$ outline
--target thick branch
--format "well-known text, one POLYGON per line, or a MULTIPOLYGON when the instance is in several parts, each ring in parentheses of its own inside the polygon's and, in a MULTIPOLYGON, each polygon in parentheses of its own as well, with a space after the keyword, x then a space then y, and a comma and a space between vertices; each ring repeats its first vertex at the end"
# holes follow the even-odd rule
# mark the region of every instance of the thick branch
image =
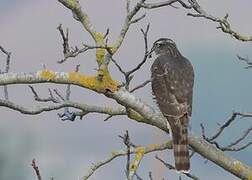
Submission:
POLYGON ((76 103, 77 102, 65 101, 65 102, 52 105, 48 105, 43 107, 36 106, 38 107, 31 109, 25 107, 6 100, 1 100, 0 98, 0 106, 6 107, 14 110, 24 114, 29 114, 34 115, 39 114, 43 112, 57 110, 66 107, 70 107, 78 109, 83 111, 84 112, 93 113, 97 113, 113 115, 127 115, 125 108, 119 108, 115 109, 108 107, 93 106, 91 105, 76 103))
POLYGON ((50 83, 67 84, 72 84, 76 85, 99 92, 105 92, 109 91, 113 92, 113 91, 117 90, 118 86, 116 81, 112 80, 112 79, 109 74, 99 74, 96 76, 89 76, 76 72, 71 72, 67 73, 61 72, 57 72, 46 70, 42 70, 44 71, 40 71, 33 73, 14 73, 0 74, 0 85, 17 84, 28 84, 43 83, 47 83, 52 82, 50 83))
POLYGON ((80 5, 78 0, 58 0, 59 2, 72 11, 73 15, 75 19, 81 22, 86 31, 88 31, 95 41, 96 41, 96 33, 90 22, 90 20, 88 16, 82 9, 80 5))

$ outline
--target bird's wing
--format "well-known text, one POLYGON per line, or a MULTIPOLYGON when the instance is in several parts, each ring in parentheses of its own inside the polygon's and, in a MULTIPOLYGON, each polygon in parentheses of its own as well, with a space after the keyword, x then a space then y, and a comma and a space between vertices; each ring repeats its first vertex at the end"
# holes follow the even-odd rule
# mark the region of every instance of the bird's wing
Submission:
POLYGON ((159 56, 153 64, 151 69, 152 73, 152 90, 161 111, 168 121, 172 131, 173 143, 175 162, 175 166, 177 170, 188 170, 190 167, 189 159, 188 140, 188 134, 187 129, 189 117, 183 113, 191 115, 192 105, 193 83, 194 75, 192 67, 190 63, 187 59, 180 59, 164 56, 159 56))
POLYGON ((187 111, 189 116, 191 115, 192 107, 193 85, 194 81, 194 74, 192 66, 186 58, 182 57, 184 59, 180 60, 175 58, 169 57, 169 61, 166 56, 159 56, 153 64, 151 69, 152 73, 152 87, 153 93, 161 111, 164 113, 172 115, 177 115, 181 114, 183 106, 187 106, 187 111), (172 107, 170 108, 167 107, 172 107))

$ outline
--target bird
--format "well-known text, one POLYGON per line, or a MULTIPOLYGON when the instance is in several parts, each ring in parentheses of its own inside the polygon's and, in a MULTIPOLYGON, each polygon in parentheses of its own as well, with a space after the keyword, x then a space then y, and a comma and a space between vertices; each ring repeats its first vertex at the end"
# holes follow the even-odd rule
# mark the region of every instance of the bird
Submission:
POLYGON ((189 60, 182 55, 179 51, 175 43, 172 39, 166 38, 160 38, 154 42, 149 54, 150 55, 155 51, 156 57, 151 67, 151 80, 152 92, 155 100, 161 112, 167 121, 167 127, 172 136, 173 148, 175 164, 176 171, 189 172, 190 168, 189 146, 188 141, 188 130, 189 122, 192 112, 193 89, 194 81, 194 72, 193 67, 189 60))

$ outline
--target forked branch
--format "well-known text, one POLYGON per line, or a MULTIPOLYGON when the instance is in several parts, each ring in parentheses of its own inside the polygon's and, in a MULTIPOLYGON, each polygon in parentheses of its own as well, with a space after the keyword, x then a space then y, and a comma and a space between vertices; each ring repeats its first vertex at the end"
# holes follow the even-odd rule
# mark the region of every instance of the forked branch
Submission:
POLYGON ((200 124, 202 132, 202 137, 208 142, 215 145, 217 148, 223 151, 240 151, 246 148, 252 144, 252 141, 250 141, 246 143, 243 145, 238 146, 238 144, 246 138, 252 130, 252 127, 250 127, 246 130, 243 133, 240 137, 237 137, 235 141, 226 146, 222 146, 215 140, 222 135, 224 130, 228 128, 236 119, 239 115, 241 118, 246 117, 252 117, 251 113, 246 113, 234 112, 230 118, 224 123, 220 127, 213 136, 209 137, 206 136, 205 132, 205 128, 203 124, 200 124), (233 146, 236 146, 236 147, 233 146))

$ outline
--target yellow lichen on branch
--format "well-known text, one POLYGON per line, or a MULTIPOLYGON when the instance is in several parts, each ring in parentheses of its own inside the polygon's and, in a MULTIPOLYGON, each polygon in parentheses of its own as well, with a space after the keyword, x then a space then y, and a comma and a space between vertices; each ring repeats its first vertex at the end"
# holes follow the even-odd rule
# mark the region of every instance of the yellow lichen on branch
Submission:
POLYGON ((67 0, 66 2, 69 6, 74 7, 76 8, 78 5, 78 1, 74 0, 67 0))
POLYGON ((94 37, 97 45, 102 47, 104 48, 97 48, 96 51, 96 58, 99 66, 101 66, 103 64, 105 57, 106 50, 105 47, 109 48, 111 54, 114 54, 115 53, 117 49, 113 46, 108 46, 105 42, 105 37, 104 39, 105 35, 102 33, 98 32, 94 32, 94 37))
POLYGON ((40 74, 41 78, 47 81, 53 80, 56 76, 56 73, 52 71, 46 70, 44 70, 40 72, 40 74))
POLYGON ((252 180, 252 169, 249 174, 249 176, 248 180, 252 180))
POLYGON ((106 73, 99 73, 95 76, 88 76, 81 74, 77 72, 70 72, 68 75, 69 80, 74 83, 79 84, 84 87, 94 90, 98 92, 104 92, 108 91, 115 92, 117 89, 118 91, 118 83, 114 80, 113 80, 108 72, 106 73))
POLYGON ((159 144, 150 144, 147 146, 148 147, 146 148, 153 149, 159 148, 159 144))
MULTIPOLYGON (((246 172, 246 168, 243 163, 237 160, 236 160, 232 162, 231 165, 232 173, 237 174, 241 173, 242 172, 246 172)), ((248 173, 245 177, 244 179, 251 180, 252 180, 252 170, 250 170, 246 173, 248 173)))
MULTIPOLYGON (((117 91, 118 89, 118 82, 114 80, 113 80, 108 71, 108 70, 104 69, 106 70, 99 70, 96 76, 89 76, 76 72, 71 72, 67 73, 68 77, 68 82, 71 83, 93 90, 97 92, 103 93, 108 91, 113 92, 117 91)), ((53 71, 47 70, 43 70, 38 72, 38 76, 45 81, 52 82, 55 80, 57 81, 58 78, 60 78, 59 75, 61 73, 57 73, 53 71)))
POLYGON ((139 122, 144 122, 146 119, 138 113, 135 111, 131 109, 130 108, 127 112, 128 117, 135 120, 139 122))
MULTIPOLYGON (((104 50, 106 49, 101 48, 97 48, 96 51, 96 59, 99 66, 99 67, 103 64, 105 56, 106 51, 104 50)), ((94 35, 95 40, 97 45, 100 46, 105 46, 104 40, 104 36, 103 33, 95 32, 94 35)))
POLYGON ((131 165, 130 166, 130 174, 132 174, 136 172, 139 166, 140 162, 142 159, 145 152, 145 147, 137 147, 136 150, 135 158, 131 165))

